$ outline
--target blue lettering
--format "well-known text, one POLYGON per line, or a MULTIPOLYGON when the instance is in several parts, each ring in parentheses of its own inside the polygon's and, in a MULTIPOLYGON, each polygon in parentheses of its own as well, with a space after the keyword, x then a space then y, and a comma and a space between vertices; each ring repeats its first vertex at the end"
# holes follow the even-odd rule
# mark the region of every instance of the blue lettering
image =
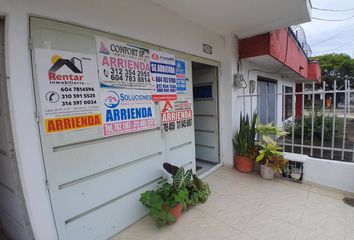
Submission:
POLYGON ((127 119, 126 110, 127 109, 122 109, 120 110, 121 116, 121 120, 126 120, 127 119))

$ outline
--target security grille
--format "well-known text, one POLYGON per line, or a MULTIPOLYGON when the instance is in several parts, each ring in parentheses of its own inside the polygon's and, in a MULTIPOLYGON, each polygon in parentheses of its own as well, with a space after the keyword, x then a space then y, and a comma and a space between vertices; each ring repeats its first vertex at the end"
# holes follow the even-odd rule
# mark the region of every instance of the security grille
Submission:
MULTIPOLYGON (((285 152, 304 154, 317 158, 350 162, 354 162, 354 81, 350 80, 340 81, 327 82, 305 84, 301 83, 290 87, 283 86, 281 90, 274 94, 269 92, 265 93, 259 92, 247 95, 245 94, 239 96, 243 101, 243 112, 253 113, 257 108, 256 100, 260 98, 264 99, 277 97, 277 110, 282 109, 282 113, 277 112, 278 125, 282 125, 285 130, 289 132, 288 136, 282 138, 279 143, 283 146, 285 152)), ((264 104, 263 112, 272 112, 271 105, 264 104)))

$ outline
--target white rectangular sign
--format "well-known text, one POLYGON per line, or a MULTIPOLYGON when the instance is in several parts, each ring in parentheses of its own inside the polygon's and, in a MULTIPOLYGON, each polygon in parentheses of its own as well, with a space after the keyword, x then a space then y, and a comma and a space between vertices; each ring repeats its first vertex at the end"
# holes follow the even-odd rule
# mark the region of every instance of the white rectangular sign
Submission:
POLYGON ((41 104, 44 128, 46 134, 76 130, 91 127, 102 126, 102 116, 101 116, 98 92, 99 85, 97 73, 97 62, 95 56, 73 52, 51 50, 47 49, 37 49, 35 51, 35 58, 38 81, 39 95, 41 104))
POLYGON ((150 72, 152 84, 153 97, 153 101, 158 101, 173 100, 177 99, 176 86, 176 75, 175 56, 171 54, 154 50, 150 50, 150 72))
POLYGON ((100 37, 96 37, 97 53, 99 75, 99 79, 102 87, 126 88, 141 89, 151 89, 149 62, 149 50, 147 49, 135 46, 121 42, 100 37))
POLYGON ((135 132, 154 128, 156 127, 155 116, 155 107, 152 101, 151 91, 130 89, 111 89, 107 88, 101 90, 101 98, 103 113, 103 130, 104 136, 109 136, 135 132))

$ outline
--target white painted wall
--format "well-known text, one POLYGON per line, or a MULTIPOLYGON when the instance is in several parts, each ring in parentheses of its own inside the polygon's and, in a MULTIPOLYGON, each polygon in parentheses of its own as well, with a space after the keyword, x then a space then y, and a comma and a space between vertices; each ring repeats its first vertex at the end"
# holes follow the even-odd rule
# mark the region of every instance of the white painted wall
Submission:
POLYGON ((69 0, 56 1, 48 0, 0 0, 1 13, 6 16, 6 66, 9 79, 8 89, 10 102, 10 108, 15 147, 18 160, 19 171, 30 219, 36 239, 42 240, 56 239, 57 236, 45 183, 45 175, 37 124, 35 117, 35 106, 30 58, 28 46, 29 30, 29 15, 35 15, 73 23, 159 45, 176 50, 216 60, 221 62, 220 95, 220 117, 221 158, 223 162, 232 163, 232 147, 231 142, 232 134, 228 126, 231 126, 231 77, 234 69, 235 49, 235 39, 231 36, 219 36, 156 5, 146 1, 138 0, 77 1, 69 0), (213 54, 209 55, 202 52, 202 43, 207 43, 213 47, 213 54))
MULTIPOLYGON (((107 0, 103 1, 91 0, 63 0, 59 1, 49 0, 0 0, 0 14, 6 16, 6 70, 9 78, 8 87, 12 127, 16 152, 24 194, 35 238, 39 240, 49 240, 57 238, 48 195, 46 189, 42 155, 36 119, 30 56, 28 47, 29 29, 29 15, 35 15, 73 23, 159 45, 176 50, 199 56, 213 59, 221 62, 221 75, 219 84, 220 108, 220 143, 221 159, 224 164, 233 165, 233 149, 231 140, 238 126, 239 114, 242 108, 241 100, 237 96, 243 91, 232 88, 232 76, 236 71, 236 53, 237 47, 235 39, 231 34, 220 36, 169 11, 147 1, 141 0, 107 0), (202 43, 207 43, 213 47, 213 54, 209 55, 202 52, 202 43)), ((247 77, 247 70, 254 66, 244 62, 243 73, 247 77)), ((250 72, 250 79, 256 79, 257 72, 250 72)), ((261 73, 266 77, 274 78, 274 76, 261 73)), ((280 80, 280 75, 275 77, 280 80)), ((245 109, 249 109, 248 104, 245 109)))
MULTIPOLYGON (((249 85, 246 89, 237 89, 233 87, 232 94, 233 100, 233 104, 235 104, 232 109, 233 129, 233 134, 235 134, 239 126, 239 113, 243 112, 251 116, 253 112, 257 110, 257 96, 252 97, 242 97, 245 95, 250 95, 249 90, 249 85)), ((250 80, 255 80, 256 82, 255 92, 252 94, 257 95, 257 77, 259 76, 272 79, 277 81, 277 92, 280 93, 282 92, 282 85, 295 87, 294 81, 292 80, 282 78, 280 74, 270 74, 265 72, 272 72, 272 70, 267 69, 263 67, 248 61, 242 60, 242 69, 240 70, 244 77, 247 82, 250 80), (260 71, 253 70, 255 69, 260 71)), ((281 126, 282 122, 282 96, 278 96, 277 113, 277 117, 276 124, 281 126)))
POLYGON ((320 185, 338 189, 344 191, 354 193, 354 164, 352 163, 335 161, 331 160, 326 160, 308 157, 307 156, 304 166, 304 181, 306 182, 318 184, 320 185))
MULTIPOLYGON (((304 170, 304 182, 313 183, 329 187, 338 189, 343 191, 354 192, 354 164, 337 161, 312 158, 302 154, 302 157, 305 161, 304 170)), ((233 88, 233 102, 235 103, 232 114, 233 120, 233 133, 234 135, 239 125, 239 115, 241 111, 243 111, 244 106, 243 101, 243 97, 237 97, 242 95, 244 90, 233 88)), ((249 75, 249 80, 257 80, 257 75, 277 80, 278 86, 278 93, 282 93, 282 85, 295 87, 294 81, 281 78, 280 74, 267 74, 262 72, 252 71, 249 75)), ((243 61, 243 73, 246 80, 247 80, 248 69, 257 69, 265 71, 270 71, 252 63, 251 62, 243 61)), ((278 96, 277 114, 277 123, 282 124, 282 97, 278 96)), ((245 112, 251 115, 251 101, 246 98, 245 107, 245 112)), ((257 97, 254 97, 252 103, 252 109, 257 110, 257 97)), ((286 153, 286 157, 293 155, 298 158, 297 154, 286 153)), ((245 89, 245 94, 248 95, 248 88, 245 89)))

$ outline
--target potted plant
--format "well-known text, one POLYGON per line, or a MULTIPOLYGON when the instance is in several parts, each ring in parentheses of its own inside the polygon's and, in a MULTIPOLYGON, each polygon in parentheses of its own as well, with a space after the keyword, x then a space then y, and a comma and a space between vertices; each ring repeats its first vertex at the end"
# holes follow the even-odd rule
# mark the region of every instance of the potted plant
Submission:
MULTIPOLYGON (((199 203, 205 203, 207 200, 211 192, 208 184, 204 182, 200 179, 194 174, 193 173, 192 179, 188 182, 187 182, 186 186, 188 193, 187 209, 189 207, 190 207, 194 206, 199 203)), ((164 163, 163 166, 166 171, 172 175, 173 179, 177 173, 179 169, 177 166, 169 164, 170 163, 164 163)))
POLYGON ((256 158, 256 162, 261 164, 260 169, 261 176, 265 179, 273 179, 275 173, 282 173, 283 168, 287 165, 287 160, 283 156, 283 152, 281 152, 282 148, 278 146, 276 141, 280 136, 284 136, 288 134, 287 132, 275 126, 271 123, 267 124, 262 124, 258 122, 256 129, 261 141, 256 142, 259 147, 259 153, 256 158))
POLYGON ((173 182, 171 185, 165 178, 157 184, 160 184, 156 190, 147 191, 141 194, 140 201, 145 207, 149 209, 149 215, 155 220, 156 224, 159 228, 164 225, 171 224, 175 222, 180 218, 183 208, 186 208, 187 204, 189 200, 189 194, 187 189, 187 185, 191 179, 192 173, 191 169, 185 172, 183 168, 179 168, 173 177, 173 182))
POLYGON ((257 116, 258 115, 254 114, 251 122, 247 114, 245 117, 241 113, 240 120, 240 126, 233 140, 234 150, 235 148, 234 164, 237 169, 242 172, 251 172, 253 169, 253 163, 254 161, 251 156, 253 155, 252 152, 254 152, 256 147, 255 143, 255 139, 256 131, 255 129, 257 116))
POLYGON ((187 189, 189 194, 188 205, 188 207, 194 206, 199 203, 205 203, 207 200, 211 192, 208 184, 204 182, 200 179, 194 174, 192 178, 192 181, 187 185, 187 189))

